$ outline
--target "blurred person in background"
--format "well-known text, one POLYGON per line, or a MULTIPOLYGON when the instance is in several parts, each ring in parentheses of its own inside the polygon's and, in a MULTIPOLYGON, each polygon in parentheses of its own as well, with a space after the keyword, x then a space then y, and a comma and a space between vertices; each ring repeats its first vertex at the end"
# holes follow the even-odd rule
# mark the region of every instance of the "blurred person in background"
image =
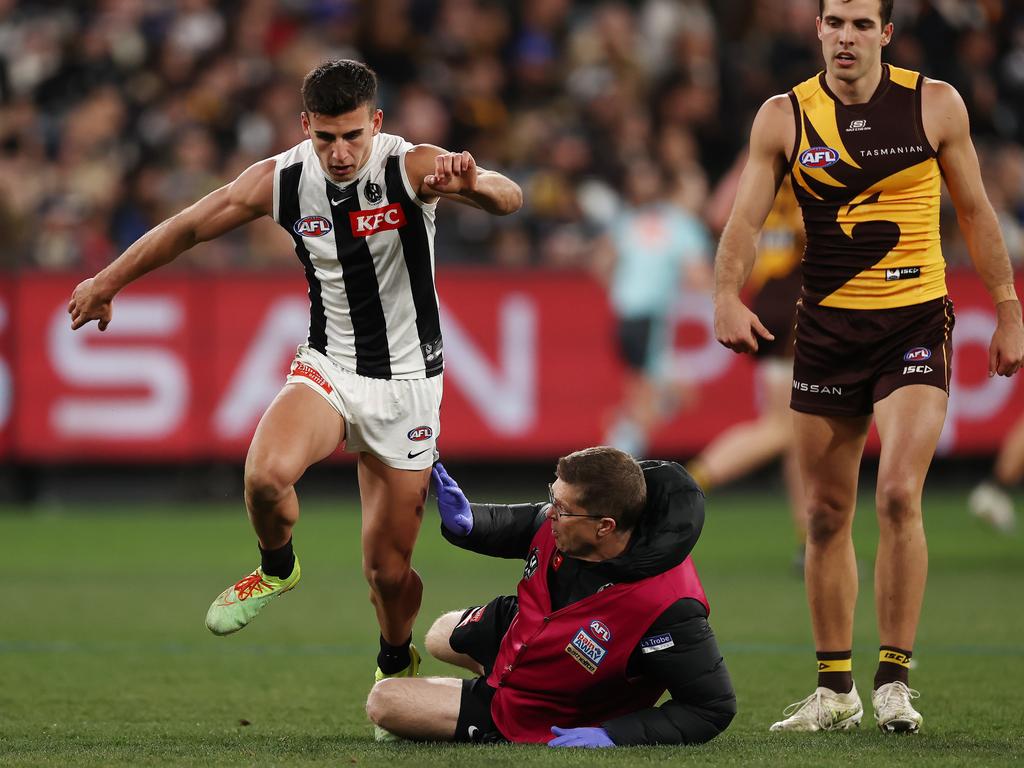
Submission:
MULTIPOLYGON (((623 116, 651 117, 654 135, 690 134, 695 145, 694 162, 716 184, 745 141, 744 127, 761 101, 797 80, 818 53, 809 19, 816 9, 804 0, 652 0, 587 3, 541 1, 515 4, 468 0, 421 3, 398 0, 367 4, 247 0, 232 4, 198 0, 175 4, 107 0, 98 4, 5 0, 0 7, 0 221, 13 236, 2 253, 2 264, 50 269, 87 268, 106 240, 123 249, 129 229, 147 231, 189 199, 166 180, 177 176, 177 137, 203 132, 216 150, 204 169, 220 186, 251 164, 301 141, 292 83, 324 58, 363 58, 380 69, 382 106, 392 120, 416 88, 442 97, 443 121, 429 101, 415 100, 427 116, 396 132, 415 142, 465 147, 485 166, 512 169, 523 183, 538 182, 532 205, 507 227, 462 206, 440 207, 438 256, 442 261, 580 268, 586 263, 594 224, 576 196, 595 181, 619 190, 615 174, 644 136, 631 118, 628 137, 619 131, 623 116), (69 164, 61 145, 81 140, 63 127, 101 91, 120 102, 121 117, 93 120, 93 134, 112 133, 111 153, 95 142, 69 164), (147 185, 170 200, 134 204, 135 185, 144 173, 147 185), (80 175, 88 176, 86 197, 78 197, 80 175), (568 162, 551 157, 571 149, 568 162)), ((1024 9, 1003 0, 902 4, 896 8, 901 32, 886 54, 896 66, 934 73, 961 88, 975 127, 995 154, 1024 140, 1024 9)), ((283 266, 284 234, 252 230, 192 249, 174 268, 250 269, 283 266)), ((949 264, 967 263, 951 206, 943 205, 943 235, 949 264)), ((992 199, 1001 219, 1019 231, 1024 220, 1024 189, 1015 189, 1005 208, 992 199)), ((655 140, 639 146, 660 164, 674 163, 655 140)))
POLYGON ((736 713, 736 701, 729 675, 708 622, 709 606, 690 554, 699 537, 704 517, 703 495, 679 464, 663 461, 638 461, 615 448, 601 446, 578 451, 559 459, 548 502, 509 505, 471 504, 440 463, 433 471, 443 536, 456 546, 488 556, 524 560, 525 566, 517 595, 500 596, 489 603, 443 614, 428 631, 427 648, 434 657, 477 674, 476 679, 440 678, 386 680, 373 687, 366 705, 372 721, 406 738, 444 741, 546 743, 552 747, 612 747, 621 745, 705 743, 726 729, 736 713), (666 689, 672 698, 654 706, 666 689))
POLYGON ((873 416, 881 444, 876 496, 879 539, 875 571, 875 597, 880 645, 871 698, 877 725, 884 732, 918 732, 923 719, 912 703, 920 695, 909 687, 909 670, 926 581, 927 554, 921 505, 924 480, 942 429, 948 401, 953 313, 947 294, 938 226, 941 178, 950 190, 973 262, 994 303, 998 320, 989 351, 989 375, 1014 375, 1024 361, 1024 329, 1012 271, 995 214, 985 194, 964 101, 951 85, 881 62, 881 52, 893 36, 892 0, 820 0, 817 27, 826 70, 763 104, 751 131, 749 156, 716 259, 715 324, 717 340, 737 352, 752 352, 773 336, 739 298, 756 256, 755 239, 787 170, 804 215, 807 243, 803 263, 803 287, 797 315, 792 401, 796 445, 808 506, 806 584, 817 656, 818 684, 812 695, 788 707, 772 731, 846 730, 859 724, 864 711, 852 677, 853 621, 858 582, 852 532, 861 456, 873 416))
MULTIPOLYGON (((801 283, 800 264, 804 248, 803 222, 790 180, 782 181, 759 236, 756 260, 745 287, 752 309, 775 338, 759 343, 755 353, 760 414, 755 420, 734 425, 718 436, 687 464, 687 469, 705 493, 741 477, 775 458, 780 458, 797 543, 794 568, 802 578, 804 568, 806 529, 806 510, 793 441, 792 415, 789 406, 793 375, 793 331, 801 283)), ((714 228, 723 229, 734 200, 740 172, 746 160, 745 152, 720 184, 708 207, 708 216, 714 228)))
POLYGON ((973 489, 968 497, 968 509, 973 516, 985 522, 1001 533, 1012 534, 1016 531, 1017 517, 1014 503, 1011 493, 1024 479, 1024 418, 1019 418, 1011 427, 1000 445, 991 474, 973 489))
POLYGON ((616 318, 617 349, 625 371, 623 398, 612 417, 605 442, 635 456, 645 455, 651 433, 668 414, 678 395, 667 372, 672 312, 682 288, 706 292, 710 287, 709 241, 702 223, 691 213, 666 201, 666 184, 662 169, 649 158, 636 158, 625 168, 625 200, 616 208, 608 225, 607 234, 598 242, 594 266, 608 286, 609 300, 616 318))
POLYGON ((300 511, 294 485, 309 466, 329 456, 342 444, 357 455, 362 515, 362 562, 381 631, 376 678, 416 675, 420 658, 410 640, 423 585, 411 562, 440 429, 443 353, 434 271, 434 210, 440 196, 502 216, 521 206, 520 188, 502 175, 478 168, 469 152, 451 152, 382 132, 383 113, 377 106, 377 80, 373 70, 354 60, 331 60, 309 72, 303 82, 301 124, 307 140, 278 155, 253 164, 229 184, 214 191, 144 235, 110 265, 76 287, 68 307, 74 330, 96 319, 102 332, 112 320, 112 300, 122 288, 201 242, 212 240, 246 223, 267 215, 289 232, 307 278, 311 311, 308 342, 299 348, 286 383, 259 422, 245 462, 245 504, 258 539, 262 564, 216 597, 205 620, 213 634, 226 635, 244 628, 268 603, 298 585, 301 570, 292 546, 292 531, 300 511))

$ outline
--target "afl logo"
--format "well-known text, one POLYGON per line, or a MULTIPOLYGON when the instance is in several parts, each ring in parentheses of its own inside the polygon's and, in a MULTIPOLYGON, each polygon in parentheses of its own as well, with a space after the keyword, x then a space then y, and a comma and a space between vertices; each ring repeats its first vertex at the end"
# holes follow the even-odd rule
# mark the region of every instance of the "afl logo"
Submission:
POLYGON ((828 167, 838 162, 840 158, 839 152, 831 148, 819 146, 806 149, 800 154, 799 161, 801 165, 810 168, 823 168, 828 167))
POLYGON ((430 439, 433 435, 432 428, 428 426, 420 426, 409 431, 407 435, 408 439, 412 441, 422 441, 430 439))
POLYGON ((589 625, 590 631, 601 640, 608 643, 611 639, 611 633, 608 627, 604 623, 599 620, 592 620, 589 625))
POLYGON ((330 221, 321 216, 314 215, 305 217, 297 221, 293 227, 293 231, 298 235, 304 237, 318 237, 328 234, 332 229, 332 225, 330 221))
POLYGON ((911 349, 904 354, 904 361, 909 362, 917 362, 929 360, 932 355, 930 349, 922 347, 917 347, 911 349))

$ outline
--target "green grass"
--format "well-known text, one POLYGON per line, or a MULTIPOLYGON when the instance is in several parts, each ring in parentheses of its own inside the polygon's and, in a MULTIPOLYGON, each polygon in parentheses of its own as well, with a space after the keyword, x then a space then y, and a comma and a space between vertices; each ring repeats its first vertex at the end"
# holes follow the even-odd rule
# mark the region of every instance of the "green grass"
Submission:
MULTIPOLYGON (((679 765, 1016 765, 1024 752, 1024 639, 1024 559, 1021 538, 1001 538, 966 517, 962 493, 940 492, 925 499, 931 558, 929 586, 915 654, 914 686, 921 689, 925 728, 917 737, 882 737, 865 717, 865 727, 850 734, 770 735, 765 730, 785 706, 813 688, 813 654, 802 584, 791 575, 792 538, 782 503, 771 495, 727 494, 710 499, 707 525, 695 556, 712 604, 712 621, 737 689, 740 711, 729 731, 704 747, 557 751, 541 747, 374 744, 362 709, 374 667, 376 631, 359 566, 358 518, 351 504, 309 503, 295 535, 303 566, 303 584, 239 635, 214 639, 203 626, 204 611, 217 592, 257 563, 254 540, 239 506, 39 510, 0 509, 2 600, 0 604, 0 766, 261 766, 354 765, 420 766, 679 765)), ((435 615, 513 590, 522 564, 487 560, 448 546, 430 517, 415 556, 426 587, 417 640, 435 615)), ((855 637, 855 675, 862 693, 870 690, 876 647, 870 573, 863 574, 855 637)), ((863 504, 856 528, 858 556, 871 563, 876 531, 870 502, 863 504)), ((427 659, 425 674, 451 674, 440 663, 427 659)))

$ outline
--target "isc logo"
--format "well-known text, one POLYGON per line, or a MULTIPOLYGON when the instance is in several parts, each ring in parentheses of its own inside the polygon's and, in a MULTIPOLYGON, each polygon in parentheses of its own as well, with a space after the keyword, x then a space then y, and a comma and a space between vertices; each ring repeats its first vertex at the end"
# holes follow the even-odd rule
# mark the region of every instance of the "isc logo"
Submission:
POLYGON ((821 168, 828 167, 836 163, 840 158, 839 153, 835 150, 829 147, 819 147, 806 148, 800 155, 799 160, 801 165, 810 168, 821 168))
POLYGON ((909 365, 904 367, 902 373, 903 375, 916 373, 921 374, 933 373, 933 368, 928 365, 909 365))
POLYGON ((930 349, 922 347, 917 347, 911 349, 904 354, 904 361, 909 362, 921 362, 929 359, 932 355, 930 349))
POLYGON ((328 234, 332 229, 332 223, 322 216, 306 216, 294 223, 293 230, 297 235, 304 237, 318 237, 328 234))
POLYGON ((382 231, 398 229, 407 223, 400 203, 393 203, 384 207, 368 211, 356 211, 349 214, 353 237, 364 237, 382 231))
POLYGON ((430 439, 433 433, 431 427, 427 426, 420 426, 409 431, 407 434, 408 439, 412 441, 421 441, 430 439))

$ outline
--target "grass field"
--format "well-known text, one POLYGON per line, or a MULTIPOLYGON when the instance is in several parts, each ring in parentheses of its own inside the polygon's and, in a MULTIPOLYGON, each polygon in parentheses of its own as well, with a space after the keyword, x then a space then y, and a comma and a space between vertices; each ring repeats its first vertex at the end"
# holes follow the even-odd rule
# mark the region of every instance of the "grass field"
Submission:
MULTIPOLYGON (((0 766, 262 766, 353 765, 421 766, 684 765, 1019 765, 1024 758, 1024 540, 999 537, 966 517, 963 494, 941 491, 925 498, 932 566, 911 684, 920 689, 925 728, 917 737, 882 737, 867 711, 860 731, 844 734, 782 735, 766 733, 785 705, 811 692, 814 662, 802 585, 791 573, 792 538, 782 503, 768 495, 726 494, 710 499, 707 524, 695 556, 712 604, 712 620, 737 690, 740 713, 725 734, 704 747, 554 751, 544 747, 375 745, 363 711, 376 653, 376 631, 359 566, 358 517, 352 504, 307 503, 295 539, 303 564, 303 584, 236 636, 215 639, 202 624, 207 605, 219 590, 257 564, 254 540, 239 505, 160 508, 0 509, 3 591, 0 606, 0 766)), ((489 560, 453 549, 440 538, 432 506, 415 558, 427 588, 416 640, 438 613, 512 591, 522 564, 489 560)), ((869 691, 877 653, 870 572, 863 573, 854 647, 855 677, 862 694, 869 691)), ((871 502, 863 503, 856 527, 858 556, 872 563, 875 534, 871 502)), ((441 664, 428 659, 425 674, 449 674, 441 664)))

